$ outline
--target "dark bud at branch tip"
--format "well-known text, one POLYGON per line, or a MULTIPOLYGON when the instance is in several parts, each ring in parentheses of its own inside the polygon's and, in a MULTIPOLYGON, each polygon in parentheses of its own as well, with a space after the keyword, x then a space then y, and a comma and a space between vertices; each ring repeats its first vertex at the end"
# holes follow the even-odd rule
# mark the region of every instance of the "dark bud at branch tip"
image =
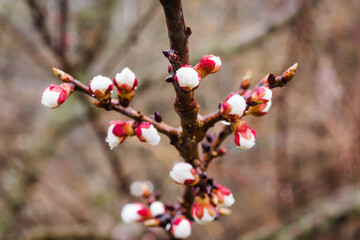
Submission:
POLYGON ((154 112, 154 117, 155 121, 160 123, 161 121, 162 123, 162 118, 159 112, 157 111, 154 112))
POLYGON ((170 75, 166 77, 165 80, 165 81, 169 83, 174 82, 174 80, 173 76, 170 75))
POLYGON ((207 178, 207 174, 205 172, 203 174, 202 172, 199 176, 203 179, 206 179, 207 178))
POLYGON ((275 84, 276 82, 276 78, 274 74, 270 73, 268 76, 268 79, 267 79, 269 86, 271 86, 275 84))
POLYGON ((210 144, 213 140, 213 139, 212 135, 211 135, 207 133, 206 135, 206 139, 210 144))
POLYGON ((210 144, 206 142, 202 142, 202 147, 205 153, 206 151, 208 153, 209 152, 211 148, 210 144))

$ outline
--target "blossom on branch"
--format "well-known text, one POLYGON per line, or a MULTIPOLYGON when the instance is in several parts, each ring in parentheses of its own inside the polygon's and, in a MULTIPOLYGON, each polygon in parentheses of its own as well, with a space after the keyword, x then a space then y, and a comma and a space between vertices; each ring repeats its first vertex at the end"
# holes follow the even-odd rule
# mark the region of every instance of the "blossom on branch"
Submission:
POLYGON ((234 141, 238 149, 245 150, 252 148, 255 144, 256 136, 256 131, 247 126, 247 124, 242 120, 240 119, 234 122, 233 123, 233 127, 235 138, 234 136, 234 141))
POLYGON ((193 69, 193 67, 189 65, 185 65, 176 71, 176 74, 174 78, 175 81, 182 89, 186 91, 190 91, 194 89, 198 88, 199 85, 201 80, 201 75, 193 69))
POLYGON ((138 81, 135 75, 130 69, 126 67, 121 72, 116 74, 114 80, 113 79, 114 84, 118 89, 118 91, 122 91, 129 92, 133 90, 134 90, 138 83, 138 81))
POLYGON ((203 78, 205 78, 207 75, 215 73, 219 71, 221 67, 221 63, 222 65, 220 58, 213 55, 203 55, 200 61, 194 68, 201 76, 203 78))
POLYGON ((190 221, 182 215, 181 215, 177 217, 176 217, 173 222, 171 228, 171 233, 175 238, 182 239, 188 238, 191 234, 191 229, 192 225, 190 221))
POLYGON ((98 100, 103 101, 108 100, 110 97, 111 99, 111 92, 113 88, 113 86, 112 81, 108 78, 101 75, 97 75, 99 76, 95 76, 89 83, 89 90, 98 100))
POLYGON ((71 83, 62 83, 64 84, 56 85, 52 84, 44 90, 41 102, 44 106, 52 108, 56 108, 62 104, 66 99, 73 91, 75 86, 71 83))
POLYGON ((106 139, 105 139, 107 143, 108 143, 111 150, 123 142, 127 136, 131 136, 134 135, 133 122, 134 121, 128 121, 114 120, 116 121, 111 121, 109 124, 108 133, 106 139))
POLYGON ((217 189, 214 189, 213 192, 215 193, 218 198, 218 202, 217 206, 224 208, 232 206, 235 202, 235 200, 231 191, 227 188, 221 185, 217 184, 217 189))
POLYGON ((238 94, 231 93, 222 105, 221 104, 220 111, 221 115, 222 115, 231 119, 235 119, 240 117, 244 115, 246 108, 246 103, 244 98, 238 94))
POLYGON ((271 100, 266 103, 259 104, 254 106, 250 107, 248 113, 256 117, 260 117, 268 113, 272 104, 272 102, 271 100))
POLYGON ((188 185, 192 186, 197 184, 199 182, 200 178, 196 171, 191 164, 182 162, 178 162, 180 163, 175 163, 175 164, 170 172, 170 176, 176 183, 181 184, 188 185))
POLYGON ((152 145, 157 145, 160 141, 161 138, 156 128, 151 124, 147 122, 142 122, 136 129, 136 135, 139 139, 139 140, 143 142, 147 142, 152 145))
POLYGON ((150 208, 151 215, 154 217, 156 217, 156 216, 164 214, 166 210, 165 206, 162 202, 158 201, 155 201, 151 203, 150 208))
POLYGON ((272 91, 267 87, 259 87, 248 97, 246 101, 250 106, 254 106, 255 105, 269 102, 272 99, 273 95, 272 91))
POLYGON ((195 197, 195 202, 193 205, 191 212, 194 219, 198 224, 205 224, 211 222, 215 219, 216 215, 216 213, 214 205, 212 204, 208 195, 205 195, 202 197, 199 196, 195 197))
POLYGON ((124 223, 129 223, 140 222, 145 220, 151 217, 151 215, 149 209, 141 203, 136 202, 134 203, 129 203, 124 205, 121 212, 121 217, 124 223))

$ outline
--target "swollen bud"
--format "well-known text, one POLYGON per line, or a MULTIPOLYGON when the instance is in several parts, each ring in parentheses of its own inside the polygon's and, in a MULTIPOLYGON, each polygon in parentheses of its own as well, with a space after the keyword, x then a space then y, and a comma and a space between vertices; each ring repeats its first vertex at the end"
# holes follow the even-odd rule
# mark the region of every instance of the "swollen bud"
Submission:
POLYGON ((244 115, 246 108, 246 104, 245 99, 241 96, 237 94, 231 93, 225 101, 221 106, 220 108, 220 112, 222 116, 227 117, 231 119, 235 119, 240 117, 244 115))
POLYGON ((269 87, 259 87, 246 99, 246 103, 250 106, 254 106, 255 105, 269 102, 272 98, 273 94, 269 87))
POLYGON ((247 126, 247 124, 242 120, 240 119, 234 122, 233 123, 234 137, 234 141, 238 149, 245 150, 252 148, 255 144, 256 137, 256 133, 254 130, 247 126))
POLYGON ((216 213, 215 208, 211 202, 211 201, 208 195, 205 195, 202 197, 199 196, 195 197, 195 202, 193 205, 191 212, 194 219, 198 224, 205 224, 211 222, 215 219, 216 213))
POLYGON ((56 85, 52 84, 44 90, 41 102, 44 106, 52 108, 56 108, 62 104, 74 90, 74 84, 70 83, 64 83, 60 85, 56 85))
POLYGON ((298 63, 296 63, 290 67, 285 71, 284 71, 281 76, 285 79, 282 81, 286 81, 287 82, 291 80, 295 74, 297 70, 298 66, 298 63))
POLYGON ((200 178, 196 171, 191 164, 182 162, 178 162, 180 163, 176 163, 170 172, 170 176, 176 183, 181 184, 188 185, 192 186, 197 184, 199 182, 200 178))
POLYGON ((136 129, 136 135, 139 139, 139 140, 143 142, 147 142, 152 145, 157 145, 160 141, 161 138, 156 128, 151 124, 147 122, 142 122, 136 129))
POLYGON ((227 188, 221 185, 217 184, 217 189, 213 189, 213 191, 216 195, 218 198, 218 202, 217 206, 224 208, 226 208, 231 206, 234 204, 235 200, 231 191, 227 188))
POLYGON ((191 234, 191 229, 192 225, 190 221, 182 215, 179 216, 174 219, 174 220, 170 230, 172 235, 176 238, 180 239, 184 239, 188 238, 191 234))
POLYGON ((176 71, 176 74, 174 78, 175 82, 184 90, 186 91, 190 91, 194 89, 198 88, 199 85, 201 80, 201 75, 194 70, 192 66, 188 65, 185 65, 176 71))
POLYGON ((269 110, 272 104, 272 102, 271 100, 266 103, 259 104, 254 106, 250 107, 247 113, 248 114, 250 114, 256 117, 260 117, 263 116, 268 113, 269 110))
POLYGON ((244 90, 247 90, 250 86, 252 79, 252 71, 253 70, 249 69, 244 76, 241 83, 240 88, 244 90))
POLYGON ((52 68, 54 73, 61 81, 66 82, 73 82, 74 80, 74 78, 72 76, 57 68, 54 67, 52 68))
POLYGON ((89 90, 97 99, 101 101, 105 101, 111 98, 111 92, 113 88, 113 86, 112 82, 109 78, 108 78, 100 75, 96 76, 90 81, 89 86, 89 90))
POLYGON ((143 221, 151 217, 150 211, 141 203, 136 202, 134 203, 129 203, 124 205, 121 212, 121 216, 122 220, 126 223, 130 223, 139 222, 143 221))
POLYGON ((201 75, 201 78, 203 78, 210 74, 211 74, 215 73, 219 71, 221 67, 221 62, 220 58, 213 55, 204 55, 201 59, 199 63, 195 66, 195 70, 201 75))
POLYGON ((107 143, 108 143, 111 150, 113 149, 124 141, 127 136, 131 136, 134 135, 133 122, 134 121, 127 121, 127 122, 119 120, 114 120, 116 121, 111 121, 109 124, 108 133, 106 139, 105 139, 107 143))
POLYGON ((155 201, 151 203, 150 208, 151 215, 154 217, 156 217, 156 216, 164 214, 166 210, 165 206, 162 202, 158 201, 155 201))
POLYGON ((117 87, 119 91, 124 91, 128 92, 134 90, 138 83, 138 81, 135 75, 130 69, 126 67, 119 73, 117 73, 113 81, 115 86, 117 87))

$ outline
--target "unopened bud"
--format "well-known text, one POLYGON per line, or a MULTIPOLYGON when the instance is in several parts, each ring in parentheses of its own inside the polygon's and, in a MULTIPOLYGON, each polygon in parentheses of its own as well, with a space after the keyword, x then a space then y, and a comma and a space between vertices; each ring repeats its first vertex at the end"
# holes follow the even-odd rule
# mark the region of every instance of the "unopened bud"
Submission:
POLYGON ((66 98, 68 98, 73 91, 74 89, 74 84, 70 83, 62 83, 64 84, 56 85, 52 84, 44 90, 42 97, 41 103, 45 106, 52 108, 56 108, 60 106, 61 104, 65 102, 66 98))
POLYGON ((244 90, 247 90, 250 86, 252 79, 252 71, 253 70, 249 69, 244 76, 241 83, 240 88, 244 90))
POLYGON ((298 63, 296 63, 294 64, 285 71, 284 71, 281 76, 285 79, 282 81, 286 81, 287 82, 291 80, 295 74, 297 70, 298 66, 298 63))
POLYGON ((111 150, 113 149, 124 141, 127 136, 131 136, 134 135, 133 122, 134 121, 130 121, 114 120, 116 121, 111 121, 109 124, 108 133, 106 138, 106 142, 108 143, 111 150))
POLYGON ((97 99, 101 101, 105 101, 111 98, 111 92, 113 88, 113 86, 112 82, 109 78, 108 78, 100 75, 96 76, 90 81, 89 86, 89 90, 97 99))
POLYGON ((196 171, 191 164, 182 162, 178 163, 175 163, 175 164, 170 173, 170 177, 177 183, 179 184, 190 185, 192 186, 197 184, 199 182, 200 178, 196 171))
POLYGON ((61 81, 66 82, 73 82, 74 80, 74 78, 72 76, 57 68, 54 67, 52 68, 54 73, 61 81))
POLYGON ((195 66, 195 70, 201 75, 201 78, 205 78, 207 75, 215 73, 219 71, 221 67, 221 62, 220 58, 213 55, 204 55, 201 59, 199 63, 195 66))
POLYGON ((152 145, 157 145, 160 141, 161 138, 156 128, 151 124, 147 122, 142 122, 136 129, 136 135, 139 139, 139 140, 143 142, 147 142, 152 145))
POLYGON ((176 74, 174 78, 175 82, 184 90, 186 91, 190 91, 194 89, 198 88, 199 85, 201 80, 201 76, 194 70, 192 66, 188 65, 185 65, 176 71, 176 74))
POLYGON ((273 94, 269 87, 260 87, 253 91, 252 93, 248 98, 247 96, 246 102, 248 105, 253 106, 259 104, 266 103, 272 99, 273 94))
POLYGON ((234 136, 234 141, 238 149, 244 150, 252 148, 255 144, 256 137, 256 133, 254 130, 247 126, 247 124, 242 120, 240 119, 234 122, 233 123, 233 127, 235 138, 234 136))
POLYGON ((215 219, 216 213, 214 206, 211 202, 209 196, 207 195, 202 196, 204 197, 197 196, 199 197, 195 197, 195 202, 193 205, 191 212, 194 219, 198 224, 205 224, 211 222, 215 219))
POLYGON ((220 107, 220 111, 221 115, 227 117, 231 119, 235 119, 240 117, 244 115, 246 108, 246 104, 245 100, 242 96, 233 93, 229 95, 229 96, 225 101, 220 107))

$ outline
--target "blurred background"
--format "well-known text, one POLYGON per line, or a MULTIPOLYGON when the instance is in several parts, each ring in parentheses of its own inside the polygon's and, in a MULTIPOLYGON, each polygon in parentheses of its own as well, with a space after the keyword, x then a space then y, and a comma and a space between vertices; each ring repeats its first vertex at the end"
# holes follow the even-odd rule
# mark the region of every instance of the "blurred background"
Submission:
MULTIPOLYGON (((0 6, 0 239, 27 239, 31 240, 58 239, 109 239, 120 240, 141 239, 146 240, 163 239, 164 231, 160 229, 147 229, 140 224, 124 225, 119 215, 122 204, 137 200, 129 194, 130 182, 149 179, 162 194, 162 201, 174 203, 181 190, 168 176, 175 161, 182 161, 166 136, 157 147, 138 142, 137 138, 129 138, 112 152, 104 141, 109 121, 126 117, 93 107, 90 99, 75 93, 58 109, 52 110, 40 105, 43 90, 50 84, 60 82, 52 73, 51 66, 61 68, 86 83, 94 76, 100 74, 111 78, 128 65, 136 74, 140 83, 131 107, 150 115, 157 109, 168 124, 179 126, 179 120, 173 109, 174 90, 165 80, 168 62, 161 51, 169 48, 166 26, 162 9, 158 1, 151 0, 1 0, 0 6)), ((297 61, 299 66, 296 76, 284 89, 275 89, 272 109, 262 118, 247 117, 247 124, 257 131, 257 145, 249 151, 237 151, 231 137, 223 144, 229 150, 227 155, 213 161, 209 170, 209 175, 232 190, 236 200, 231 215, 205 226, 194 225, 191 239, 242 239, 249 240, 272 239, 344 239, 355 240, 360 239, 360 54, 360 1, 348 0, 251 0, 183 0, 185 18, 193 33, 189 39, 190 57, 194 65, 203 54, 219 55, 224 66, 217 74, 207 77, 196 92, 202 115, 216 110, 220 101, 237 89, 247 69, 253 69, 253 86, 270 72, 277 75, 297 61)), ((210 132, 216 131, 221 127, 219 122, 210 132)))

